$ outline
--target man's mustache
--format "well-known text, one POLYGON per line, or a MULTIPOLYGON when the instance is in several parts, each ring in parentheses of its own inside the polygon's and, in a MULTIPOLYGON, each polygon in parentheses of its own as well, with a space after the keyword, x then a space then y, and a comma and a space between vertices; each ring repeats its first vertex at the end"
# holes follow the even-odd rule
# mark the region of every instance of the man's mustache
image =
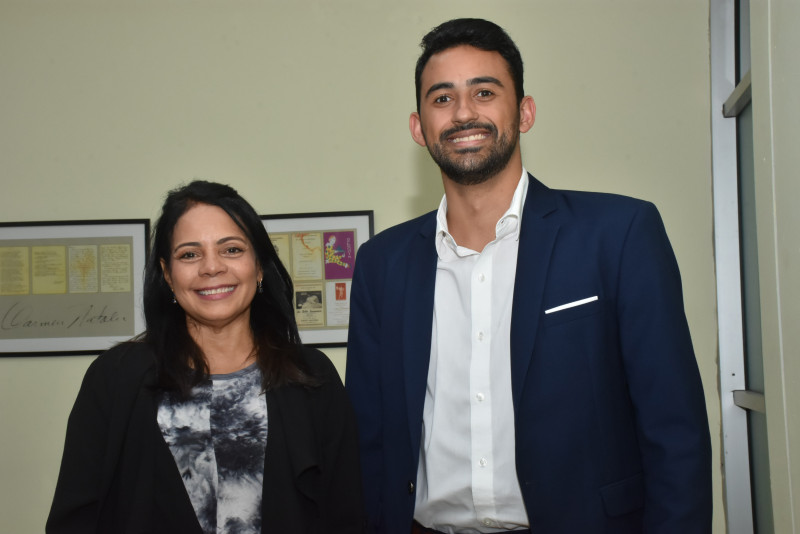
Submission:
POLYGON ((496 127, 490 123, 479 123, 476 122, 472 123, 468 123, 445 130, 440 135, 440 140, 442 143, 446 142, 448 138, 460 132, 475 129, 481 129, 489 131, 493 137, 496 137, 497 131, 496 127))

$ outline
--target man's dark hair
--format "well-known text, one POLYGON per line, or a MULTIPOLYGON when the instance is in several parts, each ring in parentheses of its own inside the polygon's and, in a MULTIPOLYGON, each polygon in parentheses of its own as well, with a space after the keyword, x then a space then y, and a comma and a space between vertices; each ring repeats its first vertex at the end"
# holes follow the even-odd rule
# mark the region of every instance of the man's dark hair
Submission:
POLYGON ((449 20, 436 27, 424 36, 420 44, 423 51, 416 63, 415 80, 417 104, 417 109, 419 113, 421 98, 421 76, 425 67, 432 56, 447 49, 462 45, 468 45, 486 51, 496 51, 506 60, 515 88, 518 104, 524 96, 523 81, 523 64, 519 50, 505 31, 499 26, 487 20, 470 18, 449 20))
POLYGON ((313 385, 316 381, 307 374, 299 358, 300 339, 292 305, 293 284, 289 275, 279 259, 261 219, 249 203, 228 185, 205 181, 194 181, 168 193, 152 235, 152 247, 145 270, 143 298, 146 331, 142 337, 151 347, 156 357, 159 389, 177 391, 186 396, 192 387, 208 377, 208 367, 201 349, 195 342, 187 329, 186 315, 181 306, 173 302, 173 294, 164 277, 161 261, 169 270, 174 229, 180 217, 197 204, 216 206, 224 210, 244 233, 254 250, 256 259, 263 273, 262 291, 255 294, 250 308, 250 324, 257 352, 257 363, 261 370, 265 389, 289 383, 313 385))

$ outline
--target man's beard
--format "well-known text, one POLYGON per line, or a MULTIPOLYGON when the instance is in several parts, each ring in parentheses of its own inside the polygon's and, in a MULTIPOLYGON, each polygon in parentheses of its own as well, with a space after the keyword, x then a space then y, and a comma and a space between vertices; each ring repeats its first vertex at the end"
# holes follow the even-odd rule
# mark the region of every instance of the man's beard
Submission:
POLYGON ((514 133, 518 131, 519 125, 518 120, 511 128, 498 137, 497 127, 490 123, 470 123, 444 131, 439 137, 439 142, 432 144, 428 143, 427 147, 432 158, 444 174, 455 182, 462 185, 476 185, 484 182, 496 175, 506 167, 514 152, 519 137, 514 133), (488 148, 489 152, 484 157, 476 154, 487 147, 480 147, 454 148, 454 154, 448 154, 444 147, 448 145, 448 138, 459 132, 475 129, 481 129, 489 131, 494 143, 488 148), (474 158, 468 155, 475 154, 474 158))

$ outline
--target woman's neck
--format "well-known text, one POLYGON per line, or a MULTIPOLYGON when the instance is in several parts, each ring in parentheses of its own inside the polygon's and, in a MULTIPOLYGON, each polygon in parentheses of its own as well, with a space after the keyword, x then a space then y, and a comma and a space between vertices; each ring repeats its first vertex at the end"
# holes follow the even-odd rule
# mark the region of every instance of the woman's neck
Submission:
POLYGON ((222 328, 217 329, 192 323, 187 324, 190 334, 202 352, 210 374, 227 374, 241 369, 256 361, 256 352, 254 339, 249 323, 245 324, 229 324, 222 328))

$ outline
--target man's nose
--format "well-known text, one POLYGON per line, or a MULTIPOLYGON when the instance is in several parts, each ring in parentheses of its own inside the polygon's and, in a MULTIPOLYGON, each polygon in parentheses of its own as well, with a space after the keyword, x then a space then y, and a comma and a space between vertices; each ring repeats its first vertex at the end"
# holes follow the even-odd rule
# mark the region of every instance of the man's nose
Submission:
POLYGON ((465 99, 457 99, 454 109, 454 114, 453 121, 459 123, 464 123, 476 120, 478 116, 476 108, 473 101, 467 98, 465 99))

